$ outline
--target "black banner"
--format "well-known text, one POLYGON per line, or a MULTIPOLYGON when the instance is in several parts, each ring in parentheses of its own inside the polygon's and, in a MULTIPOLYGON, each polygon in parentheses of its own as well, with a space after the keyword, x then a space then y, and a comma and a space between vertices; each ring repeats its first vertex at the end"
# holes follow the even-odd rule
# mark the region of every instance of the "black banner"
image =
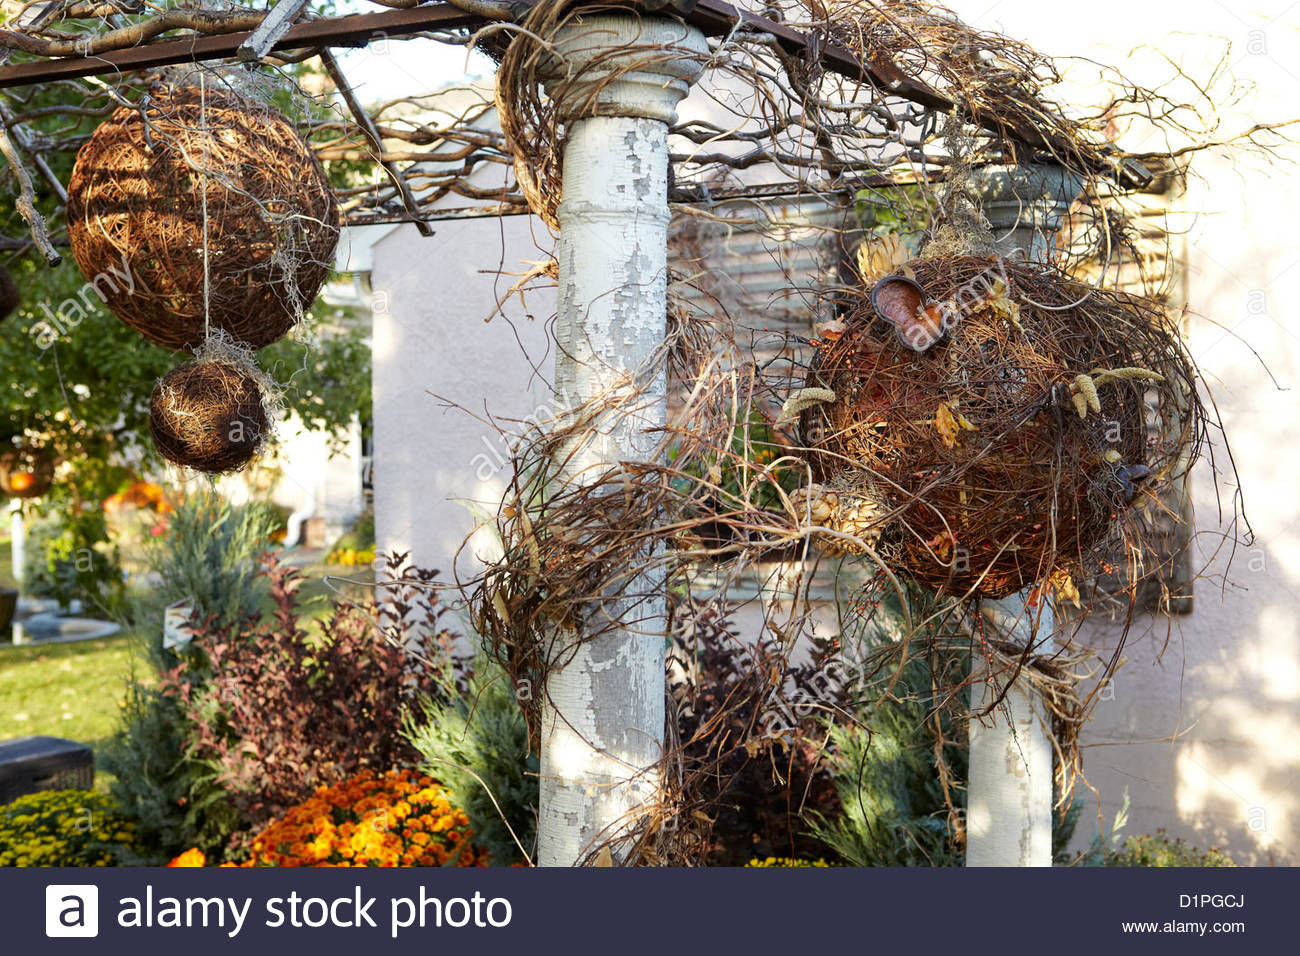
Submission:
POLYGON ((974 947, 973 952, 1270 953, 1294 951, 1300 877, 1291 869, 1207 869, 898 870, 876 869, 627 870, 357 869, 0 869, 0 951, 7 953, 91 951, 135 954, 282 953, 285 947, 310 947, 310 955, 436 951, 450 945, 477 954, 563 951, 674 954, 786 953, 803 956, 811 946, 869 951, 880 945, 974 947))

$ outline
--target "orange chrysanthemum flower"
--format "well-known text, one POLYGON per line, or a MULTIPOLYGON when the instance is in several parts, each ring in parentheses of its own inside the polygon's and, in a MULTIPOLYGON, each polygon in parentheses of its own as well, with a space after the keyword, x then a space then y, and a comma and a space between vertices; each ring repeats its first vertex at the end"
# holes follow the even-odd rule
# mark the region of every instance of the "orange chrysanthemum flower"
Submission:
POLYGON ((206 865, 206 858, 204 853, 200 850, 196 848, 191 848, 178 856, 168 863, 166 867, 184 867, 188 868, 203 867, 206 865))
POLYGON ((472 831, 465 811, 452 806, 445 791, 432 779, 412 771, 393 771, 382 775, 366 769, 334 787, 323 787, 253 839, 250 866, 442 866, 454 859, 457 866, 487 866, 488 854, 472 845, 472 831))

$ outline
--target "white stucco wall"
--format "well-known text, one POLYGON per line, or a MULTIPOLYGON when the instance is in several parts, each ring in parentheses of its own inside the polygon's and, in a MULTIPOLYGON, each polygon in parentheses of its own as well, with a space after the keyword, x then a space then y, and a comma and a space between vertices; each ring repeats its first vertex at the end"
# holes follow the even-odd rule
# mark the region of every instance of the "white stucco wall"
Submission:
MULTIPOLYGON (((1223 416, 1257 542, 1238 548, 1225 579, 1227 550, 1211 561, 1230 519, 1237 486, 1219 435, 1213 450, 1220 473, 1217 490, 1209 462, 1198 465, 1192 485, 1199 567, 1209 564, 1206 577, 1196 583, 1194 613, 1172 621, 1148 618, 1136 622, 1124 653, 1127 661, 1102 699, 1084 736, 1085 770, 1101 801, 1084 790, 1085 808, 1075 845, 1086 843, 1096 832, 1098 804, 1109 826, 1127 788, 1132 804, 1127 834, 1149 833, 1160 827, 1200 845, 1221 844, 1241 863, 1299 863, 1300 859, 1300 504, 1295 479, 1300 472, 1300 348, 1300 247, 1294 227, 1300 212, 1292 168, 1203 155, 1187 197, 1189 340, 1223 416), (1274 386, 1252 349, 1265 361, 1285 392, 1274 386)), ((1076 54, 1116 64, 1140 81, 1157 84, 1172 73, 1168 64, 1136 43, 1160 48, 1194 76, 1207 77, 1228 41, 1230 70, 1239 82, 1257 86, 1235 107, 1219 92, 1226 134, 1256 121, 1292 119, 1300 80, 1300 10, 1285 0, 1265 0, 1248 6, 1202 0, 1142 4, 1097 0, 1085 10, 1025 0, 958 0, 948 5, 980 27, 1001 28, 1054 55, 1076 54)), ((1083 637, 1105 645, 1116 629, 1097 621, 1083 637)))
MULTIPOLYGON (((496 270, 525 271, 523 260, 543 260, 539 247, 551 242, 543 226, 527 217, 439 222, 434 237, 421 238, 412 225, 391 232, 373 249, 374 365, 376 530, 379 552, 410 552, 414 563, 439 570, 450 580, 456 555, 476 524, 472 507, 493 513, 504 489, 507 448, 494 427, 482 420, 494 416, 510 431, 510 419, 523 419, 549 407, 553 355, 547 347, 546 326, 556 310, 553 290, 528 295, 526 313, 515 296, 490 323, 483 322, 513 281, 490 274, 496 270)), ((492 555, 493 539, 481 533, 461 558, 462 571, 474 573, 470 555, 492 555)))

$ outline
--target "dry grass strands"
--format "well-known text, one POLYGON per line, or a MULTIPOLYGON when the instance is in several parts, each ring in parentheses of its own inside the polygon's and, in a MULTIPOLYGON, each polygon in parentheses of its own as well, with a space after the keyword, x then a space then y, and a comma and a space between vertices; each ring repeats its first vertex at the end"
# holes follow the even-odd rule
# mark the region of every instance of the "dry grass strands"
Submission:
POLYGON ((311 304, 331 269, 339 232, 339 210, 319 162, 288 121, 268 105, 211 85, 156 90, 137 108, 119 107, 81 150, 69 185, 68 226, 74 253, 83 274, 108 296, 107 305, 128 325, 161 347, 177 350, 197 347, 205 338, 205 221, 202 197, 207 197, 208 314, 211 326, 256 349, 283 337, 311 304))
POLYGON ((905 267, 926 290, 929 301, 946 304, 947 336, 922 353, 906 348, 865 297, 838 340, 821 345, 804 386, 830 388, 838 399, 803 410, 800 425, 816 481, 842 485, 856 471, 871 479, 859 483, 881 495, 878 551, 897 570, 927 586, 959 596, 1004 596, 1051 577, 1055 571, 1084 568, 1115 522, 1121 522, 1136 494, 1189 468, 1203 425, 1195 396, 1195 367, 1161 311, 1146 300, 1082 285, 1046 268, 989 257, 914 260, 905 267), (1093 383, 1100 412, 1078 415, 1076 381, 1082 374, 1093 383), (1148 441, 1149 408, 1171 418, 1160 439, 1148 441))
POLYGON ((605 114, 610 106, 602 101, 602 91, 608 84, 649 65, 698 60, 699 52, 667 46, 655 50, 615 48, 590 57, 589 41, 578 42, 580 57, 565 56, 565 45, 572 37, 560 37, 560 31, 584 13, 629 13, 625 6, 584 4, 580 11, 568 2, 547 2, 534 5, 502 56, 497 74, 496 104, 508 152, 513 156, 517 186, 533 212, 555 231, 559 230, 558 212, 562 194, 562 161, 566 122, 605 114))
POLYGON ((239 469, 255 455, 269 433, 269 419, 258 377, 252 372, 232 362, 200 360, 179 365, 158 382, 150 400, 150 428, 156 447, 169 462, 211 474, 219 474, 239 469))
POLYGON ((0 264, 0 322, 5 319, 15 311, 20 303, 19 291, 8 269, 0 264))

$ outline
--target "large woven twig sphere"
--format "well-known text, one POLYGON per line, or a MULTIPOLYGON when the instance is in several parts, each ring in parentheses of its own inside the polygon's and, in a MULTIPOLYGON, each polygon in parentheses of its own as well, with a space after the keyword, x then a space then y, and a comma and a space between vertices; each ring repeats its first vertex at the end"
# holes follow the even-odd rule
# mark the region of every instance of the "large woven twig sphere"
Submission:
POLYGON ((81 149, 69 186, 68 226, 74 254, 84 275, 107 299, 107 305, 127 324, 154 343, 173 350, 192 349, 204 341, 205 318, 203 197, 206 184, 210 326, 255 349, 280 339, 312 303, 332 267, 339 231, 339 210, 319 162, 288 121, 268 105, 219 88, 188 86, 154 93, 138 108, 119 108, 81 149))
POLYGON ((973 257, 913 261, 907 268, 931 303, 958 303, 956 326, 924 352, 910 349, 866 296, 847 320, 843 335, 821 344, 805 385, 834 391, 835 399, 802 411, 801 430, 817 480, 884 498, 872 512, 881 515, 877 548, 887 562, 927 586, 957 593, 1001 597, 1083 562, 1130 504, 1144 476, 1154 483, 1168 476, 1196 425, 1194 369, 1163 315, 1145 300, 1087 287, 1047 270, 1013 262, 973 257), (1148 411, 1157 407, 1168 417, 1181 407, 1184 420, 1149 438, 1148 411), (1100 411, 1090 405, 1080 375, 1089 376, 1100 411))
POLYGON ((201 360, 180 365, 161 379, 152 393, 150 404, 150 428, 156 447, 167 460, 199 471, 215 474, 239 469, 254 456, 269 433, 269 422, 262 391, 255 376, 248 370, 230 362, 201 360))

